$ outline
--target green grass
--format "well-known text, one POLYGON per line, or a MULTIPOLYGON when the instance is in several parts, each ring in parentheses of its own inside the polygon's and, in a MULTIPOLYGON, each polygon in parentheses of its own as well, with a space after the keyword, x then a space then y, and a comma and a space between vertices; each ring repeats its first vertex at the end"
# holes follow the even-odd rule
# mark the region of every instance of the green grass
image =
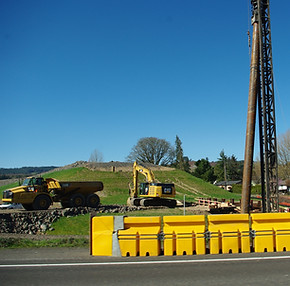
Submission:
POLYGON ((222 199, 220 198, 230 199, 232 198, 237 199, 241 198, 239 194, 233 194, 209 183, 202 180, 202 179, 195 177, 190 174, 180 170, 175 170, 167 172, 165 171, 160 171, 154 172, 159 181, 163 182, 170 181, 174 182, 176 187, 177 195, 177 199, 183 200, 183 195, 186 195, 186 201, 194 201, 194 199, 201 197, 211 198, 215 198, 222 199))
POLYGON ((87 215, 82 215, 74 217, 62 217, 57 221, 53 223, 52 227, 54 230, 45 232, 48 235, 89 235, 90 214, 85 214, 87 215))
MULTIPOLYGON (((254 185, 256 186, 252 186, 251 189, 251 193, 252 195, 256 195, 258 194, 260 195, 262 191, 261 189, 261 185, 254 185)), ((242 192, 242 185, 233 185, 232 192, 233 190, 233 193, 241 194, 242 192)))
POLYGON ((55 178, 59 180, 88 181, 102 181, 104 185, 104 190, 98 193, 101 198, 101 204, 126 204, 128 196, 128 185, 132 177, 131 172, 118 172, 94 171, 90 170, 86 168, 75 168, 71 169, 65 170, 59 172, 47 173, 45 177, 51 177, 55 178))
POLYGON ((66 238, 55 239, 45 240, 34 240, 18 238, 0 238, 0 248, 16 248, 45 247, 88 247, 89 245, 89 240, 85 238, 79 238, 70 237, 66 238))

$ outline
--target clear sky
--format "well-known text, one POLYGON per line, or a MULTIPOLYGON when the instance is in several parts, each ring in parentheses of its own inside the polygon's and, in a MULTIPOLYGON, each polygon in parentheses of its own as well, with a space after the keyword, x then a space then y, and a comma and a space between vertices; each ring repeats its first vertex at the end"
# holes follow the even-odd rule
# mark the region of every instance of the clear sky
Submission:
MULTIPOLYGON (((181 140, 184 154, 194 161, 205 157, 215 161, 223 148, 227 156, 234 154, 239 160, 243 159, 244 151, 249 79, 249 51, 247 34, 250 24, 249 0, 198 0, 71 0, 0 0, 0 84, 1 112, 0 167, 64 165, 80 160, 88 160, 94 148, 102 153, 104 161, 123 161, 140 138, 152 136, 168 140, 173 146, 177 134, 181 140)), ((271 0, 271 17, 277 124, 277 135, 285 133, 290 126, 290 80, 289 76, 290 58, 290 0, 275 1, 271 0)))

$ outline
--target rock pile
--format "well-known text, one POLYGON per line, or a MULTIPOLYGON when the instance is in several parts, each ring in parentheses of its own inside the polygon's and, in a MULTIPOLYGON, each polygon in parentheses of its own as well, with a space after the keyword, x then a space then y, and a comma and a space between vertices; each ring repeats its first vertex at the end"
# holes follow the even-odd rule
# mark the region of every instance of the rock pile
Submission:
POLYGON ((52 223, 56 221, 61 217, 69 217, 87 214, 88 213, 94 214, 101 213, 123 213, 143 209, 140 207, 134 207, 115 205, 109 205, 105 206, 101 206, 97 209, 85 207, 81 208, 52 209, 45 211, 33 211, 29 212, 25 211, 21 212, 0 213, 0 233, 28 234, 39 234, 43 233, 48 230, 52 230, 52 223))

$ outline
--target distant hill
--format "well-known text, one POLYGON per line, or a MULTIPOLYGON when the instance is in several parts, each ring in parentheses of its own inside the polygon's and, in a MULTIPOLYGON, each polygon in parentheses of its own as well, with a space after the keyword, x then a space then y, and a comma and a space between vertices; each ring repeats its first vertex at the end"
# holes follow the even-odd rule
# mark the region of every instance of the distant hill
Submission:
POLYGON ((33 175, 48 172, 52 170, 58 168, 55 166, 45 166, 41 167, 31 167, 11 168, 0 168, 0 180, 17 178, 30 176, 33 175))

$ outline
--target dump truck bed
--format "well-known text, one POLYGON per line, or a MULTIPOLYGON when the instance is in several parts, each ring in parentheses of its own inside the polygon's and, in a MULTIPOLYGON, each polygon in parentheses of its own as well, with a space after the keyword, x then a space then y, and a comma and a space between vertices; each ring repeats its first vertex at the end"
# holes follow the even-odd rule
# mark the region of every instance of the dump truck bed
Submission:
POLYGON ((60 193, 61 192, 69 193, 77 190, 83 194, 88 194, 97 192, 103 190, 103 183, 99 181, 74 182, 75 181, 60 181, 59 183, 61 187, 60 193))

